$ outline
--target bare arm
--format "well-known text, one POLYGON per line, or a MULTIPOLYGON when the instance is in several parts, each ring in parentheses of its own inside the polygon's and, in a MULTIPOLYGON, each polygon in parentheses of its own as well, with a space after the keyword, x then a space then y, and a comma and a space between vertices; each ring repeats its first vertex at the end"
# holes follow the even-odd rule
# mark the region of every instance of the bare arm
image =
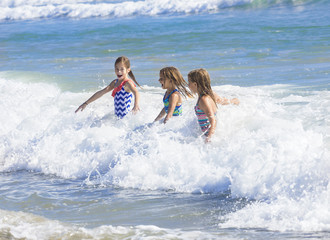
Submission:
POLYGON ((230 104, 229 103, 228 99, 223 97, 221 97, 216 93, 213 91, 213 94, 215 98, 217 104, 226 105, 230 104))
POLYGON ((154 121, 158 121, 164 117, 166 113, 165 110, 165 109, 164 107, 154 121))
POLYGON ((239 101, 237 98, 234 98, 230 100, 224 97, 220 97, 218 94, 213 91, 214 96, 217 104, 225 105, 232 104, 239 105, 240 102, 239 101))
POLYGON ((231 105, 232 104, 239 105, 240 102, 238 98, 234 98, 230 100, 231 105))
POLYGON ((131 81, 128 81, 125 85, 125 87, 127 87, 129 91, 133 93, 135 101, 134 102, 134 106, 132 110, 133 113, 135 113, 141 109, 139 107, 140 95, 138 90, 131 81))
POLYGON ((112 81, 108 86, 92 95, 90 98, 78 107, 75 112, 76 114, 79 110, 83 111, 89 103, 90 103, 96 100, 101 97, 105 94, 114 89, 115 81, 112 81))
POLYGON ((208 118, 210 123, 210 127, 208 131, 209 131, 208 135, 206 139, 206 142, 209 142, 211 138, 215 131, 216 125, 216 119, 215 114, 216 110, 216 106, 214 102, 211 97, 207 96, 203 96, 199 101, 198 105, 200 109, 204 111, 204 112, 208 118))
POLYGON ((164 124, 165 123, 173 116, 173 111, 174 113, 175 108, 179 102, 180 100, 180 95, 177 93, 173 93, 170 97, 169 99, 169 103, 168 112, 164 120, 164 124))

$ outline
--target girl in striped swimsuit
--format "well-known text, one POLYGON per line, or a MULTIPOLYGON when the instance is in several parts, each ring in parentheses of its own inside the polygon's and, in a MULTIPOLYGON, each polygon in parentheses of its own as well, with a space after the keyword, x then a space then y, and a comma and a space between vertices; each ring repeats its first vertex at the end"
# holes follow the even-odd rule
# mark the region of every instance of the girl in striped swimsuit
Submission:
POLYGON ((211 88, 210 77, 208 73, 205 69, 198 69, 191 71, 188 75, 188 85, 190 89, 193 93, 198 94, 198 99, 195 108, 195 112, 198 119, 198 122, 203 133, 206 137, 205 141, 209 142, 211 138, 215 131, 217 122, 216 119, 217 106, 216 101, 216 97, 211 88))
POLYGON ((173 116, 182 116, 182 94, 185 98, 187 96, 191 97, 191 95, 187 89, 187 83, 183 78, 180 72, 177 68, 173 67, 166 67, 161 69, 159 75, 160 76, 159 81, 161 84, 162 88, 167 90, 164 95, 163 100, 164 106, 159 114, 154 121, 159 121, 165 116, 163 123, 165 123, 173 116))
POLYGON ((135 78, 135 77, 130 68, 130 62, 128 58, 124 56, 118 58, 115 62, 115 72, 117 76, 117 79, 113 80, 108 86, 101 90, 97 92, 81 105, 78 108, 75 112, 78 112, 79 110, 83 111, 86 106, 90 103, 94 101, 112 90, 113 90, 112 95, 114 97, 114 101, 115 113, 118 118, 122 118, 128 114, 131 110, 133 95, 134 97, 134 106, 131 112, 135 113, 140 110, 139 107, 139 93, 137 89, 135 84, 139 85, 135 78))

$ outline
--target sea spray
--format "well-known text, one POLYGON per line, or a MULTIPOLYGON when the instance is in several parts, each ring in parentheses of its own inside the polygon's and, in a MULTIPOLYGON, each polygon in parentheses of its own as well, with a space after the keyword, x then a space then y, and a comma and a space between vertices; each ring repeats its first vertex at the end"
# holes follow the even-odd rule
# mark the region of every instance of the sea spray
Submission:
POLYGON ((82 112, 75 114, 72 102, 78 103, 82 95, 55 90, 53 94, 37 101, 30 97, 34 93, 40 97, 45 85, 37 83, 28 88, 31 84, 17 83, 2 81, 11 87, 6 98, 11 105, 9 114, 14 117, 3 120, 7 130, 2 133, 3 144, 1 152, 4 160, 1 170, 20 169, 27 169, 68 178, 86 178, 96 169, 104 174, 104 180, 110 178, 121 187, 130 187, 144 189, 174 189, 180 192, 190 192, 199 191, 203 192, 224 191, 230 187, 232 194, 255 199, 276 198, 282 194, 292 197, 298 197, 305 190, 309 191, 324 183, 329 167, 325 160, 329 154, 325 147, 327 139, 316 129, 308 127, 309 123, 303 123, 299 115, 305 112, 305 104, 301 104, 302 100, 312 105, 313 99, 306 95, 303 100, 300 96, 297 103, 288 105, 281 105, 279 96, 273 97, 272 88, 227 88, 229 95, 234 93, 240 96, 241 105, 219 106, 217 131, 211 144, 204 146, 193 111, 195 100, 189 99, 184 102, 185 115, 166 124, 152 123, 161 108, 161 102, 157 103, 156 99, 161 99, 161 95, 148 93, 148 99, 141 93, 141 112, 120 121, 113 116, 113 103, 110 95, 90 105, 82 112), (22 86, 26 86, 20 97, 24 98, 27 105, 17 105, 17 92, 21 91, 22 86), (35 110, 22 115, 27 106, 36 105, 35 110), (151 108, 150 99, 154 99, 155 106, 151 108), (255 99, 250 99, 251 93, 255 94, 255 99), (296 111, 290 112, 293 105, 296 111))

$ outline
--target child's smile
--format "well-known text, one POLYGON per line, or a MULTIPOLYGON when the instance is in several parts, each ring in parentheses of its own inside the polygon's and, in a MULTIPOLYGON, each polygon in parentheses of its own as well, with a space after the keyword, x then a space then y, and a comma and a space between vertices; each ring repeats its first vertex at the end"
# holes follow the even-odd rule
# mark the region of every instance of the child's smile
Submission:
POLYGON ((125 67, 122 63, 117 63, 119 64, 116 64, 115 68, 115 72, 117 76, 118 80, 122 80, 126 79, 128 74, 130 71, 130 69, 125 67))

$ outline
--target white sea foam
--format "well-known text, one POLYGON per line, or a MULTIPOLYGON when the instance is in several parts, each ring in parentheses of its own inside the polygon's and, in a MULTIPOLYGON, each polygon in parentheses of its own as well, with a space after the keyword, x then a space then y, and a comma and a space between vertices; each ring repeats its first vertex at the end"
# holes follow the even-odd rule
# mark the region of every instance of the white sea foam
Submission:
POLYGON ((297 200, 281 196, 270 202, 258 202, 248 206, 240 210, 221 217, 221 220, 225 222, 218 225, 221 227, 228 228, 232 227, 247 228, 258 228, 261 226, 269 230, 282 231, 291 231, 314 232, 329 231, 330 227, 330 216, 329 203, 330 197, 329 184, 322 189, 318 189, 317 194, 306 192, 305 196, 297 200))
POLYGON ((105 225, 91 229, 75 225, 66 224, 59 221, 51 220, 37 215, 20 212, 6 211, 0 209, 0 239, 20 239, 22 238, 31 240, 36 239, 106 239, 179 239, 210 239, 215 237, 211 234, 199 231, 183 231, 179 229, 170 229, 160 228, 156 226, 148 225, 149 226, 142 225, 129 227, 105 225))
POLYGON ((228 86, 214 87, 215 91, 228 97, 238 97, 242 103, 238 106, 219 106, 217 131, 211 144, 204 144, 193 110, 196 99, 190 99, 184 102, 184 116, 171 121, 165 125, 157 123, 150 125, 161 109, 163 89, 145 86, 141 92, 141 112, 119 121, 113 115, 113 100, 109 94, 91 104, 82 112, 74 114, 74 110, 93 93, 63 92, 55 86, 42 83, 24 83, 1 78, 0 83, 0 91, 3 99, 0 103, 1 120, 0 137, 0 171, 32 170, 65 178, 79 178, 86 184, 112 184, 125 188, 152 189, 169 189, 180 192, 222 192, 229 189, 234 197, 252 198, 258 200, 255 204, 227 216, 225 226, 257 227, 261 225, 276 230, 329 230, 329 210, 325 204, 329 202, 329 120, 330 92, 326 91, 305 92, 286 85, 247 88, 228 86), (292 216, 296 216, 296 221, 292 221, 292 216))
POLYGON ((0 21, 7 20, 51 19, 54 18, 76 18, 74 19, 97 17, 120 17, 143 16, 175 15, 198 14, 202 13, 205 14, 218 12, 222 9, 234 7, 249 6, 253 8, 258 7, 267 7, 276 4, 282 4, 297 5, 301 7, 305 2, 313 2, 312 0, 292 1, 280 0, 276 1, 258 0, 187 0, 183 1, 179 0, 136 0, 132 1, 120 0, 36 0, 4 0, 0 2, 0 21))
POLYGON ((0 20, 17 20, 53 18, 63 17, 74 18, 105 17, 129 17, 138 15, 147 16, 182 14, 209 13, 218 11, 220 9, 228 7, 235 6, 251 2, 251 0, 190 0, 186 1, 174 0, 168 0, 122 1, 108 1, 74 0, 65 1, 63 0, 48 0, 44 1, 40 0, 29 0, 25 1, 21 0, 6 0, 0 2, 0 20))

